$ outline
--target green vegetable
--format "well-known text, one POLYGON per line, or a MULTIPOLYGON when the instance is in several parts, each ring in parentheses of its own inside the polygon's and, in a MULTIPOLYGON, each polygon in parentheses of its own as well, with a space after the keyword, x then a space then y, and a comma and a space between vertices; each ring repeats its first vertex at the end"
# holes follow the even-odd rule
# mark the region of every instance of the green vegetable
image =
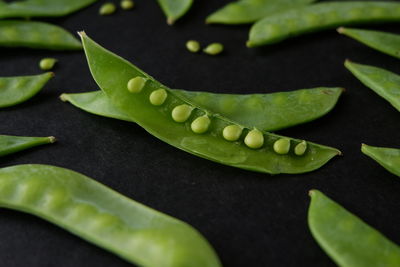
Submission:
POLYGON ((302 142, 296 145, 295 148, 294 153, 299 156, 303 155, 305 152, 307 148, 307 144, 306 141, 302 141, 302 142))
POLYGON ((362 144, 361 151, 366 155, 372 158, 373 159, 390 172, 398 176, 400 176, 400 149, 389 148, 381 147, 377 147, 371 146, 364 144, 362 144))
POLYGON ((377 31, 357 29, 354 29, 341 27, 338 28, 338 32, 345 35, 350 37, 366 45, 379 51, 400 59, 400 35, 396 34, 389 33, 377 31))
POLYGON ((253 129, 248 132, 244 140, 244 142, 248 147, 253 149, 257 149, 261 148, 264 144, 264 136, 262 132, 256 129, 253 129))
POLYGON ((206 19, 206 23, 236 24, 243 24, 252 23, 270 15, 290 9, 298 8, 306 5, 316 1, 317 0, 239 0, 228 4, 210 15, 206 19))
POLYGON ((114 3, 110 2, 106 3, 105 3, 100 7, 99 12, 100 15, 110 15, 114 13, 115 13, 116 9, 116 7, 114 3))
POLYGON ((51 70, 53 68, 57 61, 57 59, 53 58, 43 58, 39 63, 39 65, 40 69, 45 70, 51 70))
POLYGON ((243 128, 237 125, 227 125, 223 130, 223 137, 228 141, 237 141, 240 137, 242 133, 243 129, 243 128))
POLYGON ((345 63, 346 68, 352 72, 354 76, 358 78, 363 84, 371 89, 379 95, 391 103, 396 109, 400 111, 400 76, 387 70, 371 66, 354 63, 347 60, 345 63))
POLYGON ((161 89, 156 90, 151 93, 149 99, 150 103, 156 106, 158 106, 162 105, 165 101, 168 95, 166 91, 166 90, 161 88, 161 89))
POLYGON ((376 230, 320 192, 316 190, 310 191, 311 201, 308 214, 308 221, 309 227, 313 236, 325 252, 341 267, 377 267, 375 266, 395 267, 400 266, 400 247, 395 244, 376 230))
POLYGON ((224 49, 223 45, 220 43, 212 43, 207 46, 207 47, 203 49, 203 52, 210 55, 216 55, 222 53, 224 49))
POLYGON ((173 108, 172 113, 171 115, 173 120, 176 122, 182 123, 188 120, 190 116, 193 109, 192 107, 186 104, 182 104, 173 108))
POLYGON ((208 131, 209 127, 211 122, 209 117, 206 115, 199 117, 194 120, 191 125, 191 128, 193 132, 198 134, 202 134, 208 131))
POLYGON ((25 101, 29 99, 38 93, 44 86, 55 74, 48 72, 43 74, 30 76, 10 77, 0 77, 0 108, 2 108, 16 105, 25 101))
POLYGON ((119 256, 130 262, 143 266, 158 266, 173 267, 177 266, 198 267, 217 267, 221 265, 217 256, 212 248, 202 235, 189 225, 181 221, 138 203, 83 175, 73 171, 57 167, 44 165, 21 165, 0 169, 0 206, 6 208, 17 210, 35 215, 55 224, 82 238, 119 256))
POLYGON ((170 25, 174 24, 174 22, 183 16, 190 8, 193 2, 193 0, 157 0, 162 10, 163 11, 167 18, 167 23, 170 25))
POLYGON ((146 79, 142 77, 137 77, 130 79, 127 84, 127 89, 128 87, 129 92, 134 93, 140 93, 143 88, 146 82, 146 79))
POLYGON ((130 0, 122 0, 120 3, 121 8, 124 10, 128 10, 133 9, 135 5, 134 1, 130 0))
MULTIPOLYGON (((273 146, 275 152, 279 154, 287 154, 290 150, 290 140, 286 138, 282 138, 276 141, 275 142, 273 146)), ((296 151, 295 150, 295 154, 298 155, 301 153, 296 153, 296 151)), ((297 145, 297 146, 301 144, 301 143, 297 145)))
POLYGON ((188 42, 187 40, 186 47, 189 51, 193 53, 197 53, 200 49, 200 43, 197 41, 193 40, 189 40, 188 42))
POLYGON ((352 24, 359 24, 383 22, 396 22, 400 21, 400 3, 393 2, 375 1, 370 2, 362 1, 346 1, 342 2, 329 2, 319 3, 299 8, 292 9, 268 16, 254 24, 251 29, 247 46, 252 47, 275 43, 293 36, 352 24))
POLYGON ((24 21, 18 21, 10 20, 8 21, 0 21, 0 46, 11 47, 21 47, 56 50, 79 50, 83 48, 80 42, 68 32, 58 26, 42 22, 24 21))
POLYGON ((34 147, 46 144, 53 143, 57 140, 53 136, 47 137, 26 137, 18 136, 0 135, 0 156, 3 156, 15 153, 24 150, 34 147))

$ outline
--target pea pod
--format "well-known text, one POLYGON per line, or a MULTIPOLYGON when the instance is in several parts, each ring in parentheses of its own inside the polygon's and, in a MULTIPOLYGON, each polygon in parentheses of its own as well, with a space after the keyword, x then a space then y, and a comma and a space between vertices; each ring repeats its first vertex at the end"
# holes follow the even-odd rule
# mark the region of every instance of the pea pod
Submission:
POLYGON ((308 213, 308 221, 309 227, 313 236, 325 252, 341 267, 357 267, 378 266, 393 267, 400 266, 400 247, 388 239, 379 232, 326 196, 321 192, 317 190, 310 191, 311 201, 308 213))
MULTIPOLYGON (((95 80, 114 106, 126 114, 134 122, 156 137, 178 148, 198 156, 220 163, 245 169, 273 174, 282 173, 301 173, 314 170, 322 166, 333 157, 341 153, 338 150, 309 142, 305 153, 301 156, 294 155, 293 149, 286 155, 279 155, 272 150, 273 144, 283 137, 266 132, 261 134, 263 138, 260 138, 258 133, 254 134, 256 129, 249 129, 220 115, 198 107, 188 99, 180 97, 171 90, 158 82, 128 62, 101 47, 83 33, 80 33, 90 69, 95 80), (247 136, 233 142, 223 139, 223 129, 231 125, 236 125, 243 129, 242 134, 254 136, 248 140, 247 136), (152 92, 161 88, 169 94, 162 106, 151 105, 149 98, 152 92), (131 93, 127 88, 128 81, 139 76, 147 82, 135 93, 131 93), (207 123, 207 130, 201 134, 197 133, 192 122, 205 115, 210 121, 203 119, 202 130, 207 123), (243 140, 247 140, 246 144, 253 143, 254 138, 258 138, 257 144, 246 146, 243 140)), ((294 147, 303 140, 289 139, 294 147)))
POLYGON ((398 176, 400 176, 400 149, 391 148, 379 147, 370 146, 362 143, 361 152, 370 157, 377 162, 387 170, 392 173, 398 176))
POLYGON ((267 16, 293 8, 301 7, 316 1, 317 0, 238 0, 230 3, 220 9, 209 15, 206 19, 206 23, 234 24, 246 24, 255 22, 267 16))
POLYGON ((351 62, 347 60, 345 63, 346 68, 352 72, 354 76, 360 80, 363 84, 385 99, 393 105, 396 109, 400 111, 400 76, 384 69, 378 68, 373 66, 363 65, 351 62))
POLYGON ((190 8, 193 2, 193 0, 157 0, 162 10, 167 17, 167 23, 170 25, 174 24, 174 22, 183 16, 190 8))
POLYGON ((0 108, 2 108, 16 105, 25 101, 29 99, 38 93, 44 86, 55 74, 48 72, 43 74, 37 75, 28 76, 12 77, 0 77, 0 108))
POLYGON ((3 156, 11 154, 27 149, 37 146, 47 144, 53 143, 57 140, 52 136, 48 137, 26 137, 18 136, 0 135, 0 156, 3 156))
POLYGON ((354 39, 372 48, 384 53, 400 59, 400 34, 395 34, 384 32, 368 30, 339 27, 338 32, 354 39))
POLYGON ((370 2, 362 1, 347 1, 343 2, 331 2, 319 3, 295 9, 292 9, 268 16, 254 24, 250 30, 249 39, 246 46, 252 47, 275 43, 297 35, 324 30, 341 26, 356 24, 391 22, 396 22, 400 21, 400 3, 393 2, 375 1, 370 2))
POLYGON ((7 21, 0 21, 0 46, 11 47, 23 47, 39 49, 60 50, 78 50, 82 49, 81 43, 77 39, 64 29, 58 26, 42 22, 24 21, 18 21, 11 20, 7 21))
POLYGON ((138 203, 83 175, 70 170, 48 165, 20 165, 0 169, 0 206, 32 214, 51 222, 94 244, 112 252, 130 262, 143 266, 159 266, 172 267, 177 266, 200 267, 217 267, 221 265, 213 249, 203 237, 194 228, 183 222, 138 203))

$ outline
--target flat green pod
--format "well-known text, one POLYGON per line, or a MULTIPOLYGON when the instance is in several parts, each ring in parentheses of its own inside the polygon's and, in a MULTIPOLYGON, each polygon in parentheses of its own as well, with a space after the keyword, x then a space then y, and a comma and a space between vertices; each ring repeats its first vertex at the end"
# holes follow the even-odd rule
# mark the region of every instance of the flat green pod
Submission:
POLYGON ((45 85, 55 74, 48 72, 43 74, 37 75, 28 76, 10 77, 0 77, 0 108, 8 107, 13 106, 19 104, 28 100, 38 93, 45 85))
POLYGON ((364 144, 362 144, 361 149, 362 153, 370 157, 378 163, 387 170, 393 174, 400 176, 400 149, 381 147, 377 147, 371 146, 364 144))
POLYGON ((279 42, 291 37, 303 34, 320 31, 347 25, 374 23, 392 22, 396 22, 400 21, 400 3, 380 1, 344 1, 342 2, 323 2, 285 11, 272 15, 268 16, 254 24, 250 31, 247 46, 252 47, 260 46, 279 42))
POLYGON ((157 0, 162 10, 166 16, 167 18, 167 23, 170 25, 174 24, 176 20, 177 20, 183 16, 189 10, 193 3, 193 0, 157 0))
POLYGON ((192 267, 217 267, 221 266, 218 256, 204 237, 196 230, 186 223, 148 207, 124 196, 86 176, 70 170, 53 166, 28 164, 30 165, 19 165, 0 169, 0 207, 12 209, 32 214, 59 226, 89 242, 105 249, 132 263, 146 267, 160 266, 169 267, 181 266, 192 267))
POLYGON ((389 102, 400 112, 400 76, 387 70, 380 68, 372 66, 359 64, 347 60, 345 63, 346 68, 358 79, 366 86, 371 89, 380 96, 389 102))
POLYGON ((5 21, 0 21, 0 46, 9 47, 22 47, 39 49, 60 50, 81 50, 83 45, 71 34, 59 26, 43 22, 25 21, 7 20, 5 21))
POLYGON ((4 135, 0 135, 0 156, 3 156, 15 153, 24 150, 34 147, 46 144, 54 143, 56 140, 53 136, 47 137, 30 137, 16 136, 4 135))
POLYGON ((308 213, 308 222, 311 233, 321 247, 339 267, 395 267, 400 266, 400 247, 388 239, 379 232, 326 196, 321 192, 317 190, 310 190, 311 201, 308 213))

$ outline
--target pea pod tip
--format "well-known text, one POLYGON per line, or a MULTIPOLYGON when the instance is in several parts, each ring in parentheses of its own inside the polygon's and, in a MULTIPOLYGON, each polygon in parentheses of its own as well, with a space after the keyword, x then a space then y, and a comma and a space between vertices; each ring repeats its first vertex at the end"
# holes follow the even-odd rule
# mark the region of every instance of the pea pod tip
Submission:
POLYGON ((246 42, 246 46, 249 48, 255 47, 255 46, 250 40, 246 42))
POLYGON ((85 32, 86 31, 79 31, 77 32, 81 39, 87 36, 85 32))
POLYGON ((54 143, 58 140, 53 136, 49 136, 48 138, 50 143, 54 143))
POLYGON ((60 95, 59 98, 61 101, 66 102, 68 101, 68 98, 66 93, 64 93, 60 95))
POLYGON ((343 34, 345 30, 345 27, 340 27, 335 30, 340 34, 343 34))
POLYGON ((168 18, 167 19, 167 24, 171 26, 175 23, 175 19, 171 17, 170 17, 168 18))

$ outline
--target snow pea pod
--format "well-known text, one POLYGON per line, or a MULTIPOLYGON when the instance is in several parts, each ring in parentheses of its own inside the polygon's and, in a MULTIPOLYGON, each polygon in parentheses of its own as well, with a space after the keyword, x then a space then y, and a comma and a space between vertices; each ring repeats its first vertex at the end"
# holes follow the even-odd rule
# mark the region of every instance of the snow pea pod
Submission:
POLYGON ((400 34, 394 34, 385 32, 368 30, 347 28, 341 27, 338 28, 338 32, 354 39, 366 45, 379 51, 392 56, 400 59, 400 34))
POLYGON ((57 140, 52 136, 48 137, 26 137, 18 136, 0 135, 0 156, 4 156, 10 154, 11 154, 27 149, 37 146, 52 143, 53 143, 57 140))
POLYGON ((239 0, 228 4, 220 9, 209 15, 206 19, 206 23, 235 24, 246 24, 255 22, 269 15, 284 11, 292 8, 296 8, 301 7, 316 1, 317 0, 239 0))
POLYGON ((192 6, 193 0, 157 0, 162 10, 167 17, 167 23, 170 25, 174 24, 174 22, 183 16, 190 8, 192 6))
POLYGON ((400 149, 391 148, 379 147, 370 146, 362 143, 361 152, 370 157, 377 162, 387 170, 392 173, 398 176, 400 176, 400 149))
MULTIPOLYGON (((287 154, 279 155, 273 151, 273 143, 284 137, 266 132, 261 133, 258 129, 249 129, 218 114, 198 107, 188 99, 178 96, 171 90, 140 70, 130 63, 103 48, 88 37, 85 33, 80 33, 91 73, 99 86, 110 100, 111 104, 129 116, 130 120, 135 122, 156 137, 180 149, 201 157, 224 164, 244 169, 274 174, 283 173, 302 173, 311 171, 319 168, 341 152, 336 149, 308 142, 306 152, 301 155, 295 155, 292 148, 287 154), (164 89, 168 96, 162 105, 151 105, 149 98, 153 91, 164 89), (235 133, 239 129, 240 140, 229 141, 224 139, 223 131, 226 127, 236 125, 235 133), (135 93, 131 93, 127 88, 128 81, 141 78, 146 82, 135 88, 135 93)), ((296 147, 303 140, 289 139, 292 147, 296 147)))
POLYGON ((267 17, 259 21, 252 26, 247 44, 248 47, 254 47, 278 42, 293 36, 337 27, 346 25, 357 24, 389 22, 396 22, 400 21, 400 3, 392 2, 376 1, 369 2, 363 1, 327 2, 314 4, 299 8, 281 12, 267 17))
POLYGON ((0 77, 0 108, 2 108, 16 105, 25 101, 29 99, 38 93, 44 86, 55 74, 48 72, 43 74, 37 75, 28 76, 12 77, 0 77))
POLYGON ((309 227, 313 236, 325 252, 341 267, 361 267, 376 266, 395 267, 400 266, 400 247, 388 239, 379 232, 326 196, 321 192, 317 190, 310 190, 311 201, 308 213, 308 221, 309 227))
POLYGON ((47 23, 28 21, 17 21, 11 20, 9 21, 0 21, 0 46, 11 47, 23 47, 40 49, 59 50, 78 50, 82 49, 81 43, 72 35, 61 27, 47 23))
POLYGON ((13 209, 35 215, 57 225, 82 238, 113 253, 130 262, 143 266, 158 266, 173 267, 177 266, 198 267, 217 267, 221 265, 217 256, 212 248, 202 235, 189 225, 179 220, 145 206, 120 194, 88 177, 70 170, 48 165, 19 165, 0 169, 0 206, 6 208, 13 209))
POLYGON ((385 99, 393 105, 396 109, 400 111, 400 76, 384 69, 372 66, 364 65, 351 62, 347 60, 345 63, 346 68, 351 71, 353 75, 357 78, 366 86, 385 99))

